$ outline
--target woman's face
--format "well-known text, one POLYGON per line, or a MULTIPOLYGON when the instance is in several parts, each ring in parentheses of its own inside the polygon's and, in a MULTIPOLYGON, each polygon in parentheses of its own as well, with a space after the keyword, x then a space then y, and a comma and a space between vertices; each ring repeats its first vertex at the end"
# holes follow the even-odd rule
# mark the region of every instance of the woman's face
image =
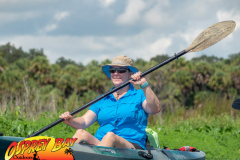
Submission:
POLYGON ((124 73, 118 73, 118 71, 116 71, 113 73, 111 73, 111 79, 115 87, 118 86, 123 83, 130 79, 131 75, 131 73, 128 69, 127 67, 117 66, 113 66, 110 68, 119 68, 128 70, 124 73))

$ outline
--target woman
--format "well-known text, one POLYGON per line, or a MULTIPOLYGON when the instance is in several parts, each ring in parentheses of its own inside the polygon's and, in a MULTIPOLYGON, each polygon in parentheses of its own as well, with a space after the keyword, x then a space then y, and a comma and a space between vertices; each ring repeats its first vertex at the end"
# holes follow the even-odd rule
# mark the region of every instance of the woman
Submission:
POLYGON ((146 134, 145 130, 147 126, 147 122, 148 114, 157 114, 160 110, 160 105, 159 101, 156 96, 151 89, 148 84, 145 77, 140 78, 141 72, 137 72, 136 68, 132 66, 132 60, 126 56, 121 55, 114 58, 111 64, 106 65, 102 67, 103 72, 110 78, 114 85, 114 87, 118 87, 118 86, 132 78, 135 81, 130 81, 131 84, 106 97, 92 105, 86 113, 81 117, 73 119, 71 115, 67 112, 61 114, 60 118, 64 119, 64 123, 78 130, 76 132, 72 138, 78 138, 77 143, 81 140, 85 140, 90 144, 101 146, 110 147, 125 148, 142 149, 146 149, 145 145, 146 141, 146 134), (95 137, 86 131, 84 129, 96 122, 97 120, 100 126, 95 135, 95 137), (143 89, 136 90, 132 85, 139 85, 143 89))

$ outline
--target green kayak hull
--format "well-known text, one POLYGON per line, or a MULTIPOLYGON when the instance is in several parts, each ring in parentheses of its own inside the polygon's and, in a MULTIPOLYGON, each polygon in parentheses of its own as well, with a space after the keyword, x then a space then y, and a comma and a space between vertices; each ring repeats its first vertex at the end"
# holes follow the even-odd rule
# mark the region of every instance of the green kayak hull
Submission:
MULTIPOLYGON (((108 147, 102 147, 100 146, 88 145, 75 144, 71 147, 70 147, 73 153, 73 156, 75 160, 90 160, 88 159, 95 160, 102 160, 100 159, 107 160, 143 160, 146 158, 144 158, 139 155, 140 153, 147 154, 147 150, 129 149, 118 148, 108 147)), ((157 148, 155 148, 151 150, 153 156, 153 160, 178 160, 182 159, 191 160, 204 160, 205 158, 205 153, 201 151, 195 152, 180 151, 174 150, 169 150, 157 148)), ((13 141, 17 141, 18 142, 27 138, 22 137, 16 137, 0 136, 0 160, 4 160, 5 154, 6 151, 8 147, 13 141)))

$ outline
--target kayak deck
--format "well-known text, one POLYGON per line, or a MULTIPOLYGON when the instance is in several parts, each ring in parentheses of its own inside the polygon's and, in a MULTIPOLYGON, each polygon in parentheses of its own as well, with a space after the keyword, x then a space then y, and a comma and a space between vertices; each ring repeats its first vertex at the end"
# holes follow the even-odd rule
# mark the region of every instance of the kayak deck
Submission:
MULTIPOLYGON (((73 152, 73 156, 74 156, 76 160, 76 157, 80 157, 84 159, 88 159, 91 158, 91 160, 99 159, 114 160, 128 160, 132 159, 141 160, 146 159, 139 155, 139 153, 143 153, 148 154, 147 150, 129 149, 120 148, 106 147, 99 146, 87 145, 74 144, 71 148, 73 152)), ((151 150, 152 155, 153 153, 153 159, 151 160, 176 160, 180 159, 197 160, 204 160, 205 158, 205 153, 201 151, 197 152, 178 151, 176 150, 169 150, 157 148, 155 148, 151 150)))

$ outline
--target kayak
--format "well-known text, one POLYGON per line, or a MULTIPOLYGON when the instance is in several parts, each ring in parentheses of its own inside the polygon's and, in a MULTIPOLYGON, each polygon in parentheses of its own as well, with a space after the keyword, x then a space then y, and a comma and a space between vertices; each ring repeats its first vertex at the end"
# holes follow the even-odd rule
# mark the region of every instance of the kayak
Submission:
MULTIPOLYGON (((72 147, 69 147, 72 151, 74 159, 77 160, 91 159, 92 160, 102 160, 100 159, 107 160, 142 160, 147 159, 141 155, 145 155, 149 152, 147 150, 131 149, 118 148, 108 147, 97 146, 93 145, 79 144, 75 143, 72 147)), ((178 160, 182 159, 191 160, 205 160, 205 153, 199 150, 192 152, 188 151, 170 150, 158 148, 151 148, 151 153, 153 156, 152 160, 178 160)), ((4 160, 6 150, 13 141, 19 142, 27 138, 22 137, 18 137, 0 136, 0 160, 4 160)))
MULTIPOLYGON (((108 160, 132 160, 130 159, 138 160, 142 160, 146 159, 141 156, 141 154, 143 154, 147 155, 148 151, 147 150, 129 149, 118 148, 108 147, 95 146, 89 145, 85 145, 75 144, 72 148, 74 157, 80 157, 84 159, 88 159, 97 160, 101 159, 108 160)), ((179 151, 173 150, 162 149, 158 148, 155 148, 151 150, 151 152, 153 156, 152 160, 176 160, 180 159, 203 160, 205 159, 205 155, 202 151, 194 152, 179 151)))

